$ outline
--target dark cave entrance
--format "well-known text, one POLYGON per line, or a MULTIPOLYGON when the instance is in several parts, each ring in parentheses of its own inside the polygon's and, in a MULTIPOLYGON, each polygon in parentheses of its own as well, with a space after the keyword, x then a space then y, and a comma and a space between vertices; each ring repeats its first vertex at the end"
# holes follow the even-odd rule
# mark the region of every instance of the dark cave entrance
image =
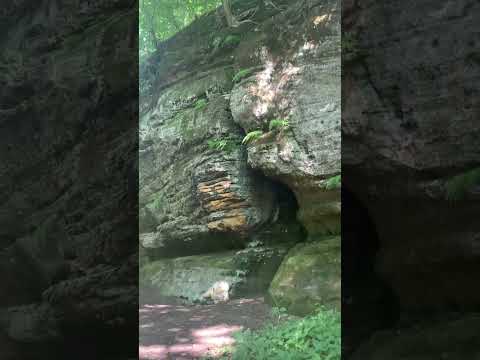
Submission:
POLYGON ((269 188, 272 189, 275 196, 275 200, 278 206, 278 213, 271 223, 263 226, 263 228, 256 231, 252 238, 254 240, 259 240, 266 245, 273 245, 281 243, 290 243, 292 244, 304 241, 307 237, 307 232, 303 226, 297 218, 299 207, 297 199, 293 191, 287 185, 273 179, 267 179, 269 188))
POLYGON ((253 229, 243 247, 235 256, 234 261, 240 269, 243 262, 248 263, 248 276, 245 282, 236 287, 232 290, 233 298, 240 297, 263 296, 268 304, 275 305, 267 291, 277 271, 289 250, 298 243, 305 241, 308 233, 296 217, 300 207, 293 191, 286 185, 274 179, 266 178, 262 173, 257 173, 259 180, 273 193, 276 209, 270 220, 257 229, 253 229))
POLYGON ((343 187, 342 192, 342 354, 347 357, 376 330, 393 327, 398 318, 398 307, 392 291, 376 272, 375 266, 377 254, 380 248, 380 244, 374 224, 367 209, 355 195, 347 189, 343 187))

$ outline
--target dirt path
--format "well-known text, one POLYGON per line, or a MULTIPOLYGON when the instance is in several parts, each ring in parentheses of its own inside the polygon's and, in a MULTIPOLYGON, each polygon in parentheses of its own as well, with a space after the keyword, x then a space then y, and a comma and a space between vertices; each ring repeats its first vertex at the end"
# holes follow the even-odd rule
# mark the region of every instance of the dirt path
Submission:
POLYGON ((214 354, 224 346, 234 344, 232 333, 238 330, 247 328, 254 329, 258 328, 267 320, 270 310, 269 306, 265 304, 262 297, 247 299, 240 299, 221 304, 188 306, 179 304, 143 304, 140 309, 139 350, 139 360, 185 360, 198 359, 203 356, 214 354))

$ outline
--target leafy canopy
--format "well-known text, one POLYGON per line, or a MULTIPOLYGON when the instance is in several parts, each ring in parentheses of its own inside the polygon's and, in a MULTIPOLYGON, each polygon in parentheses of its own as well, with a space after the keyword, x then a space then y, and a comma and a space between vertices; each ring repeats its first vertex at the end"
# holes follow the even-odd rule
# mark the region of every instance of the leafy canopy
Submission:
POLYGON ((187 26, 197 17, 216 8, 222 4, 222 0, 140 0, 139 9, 139 49, 141 58, 151 53, 155 50, 158 43, 167 39, 175 34, 187 26))

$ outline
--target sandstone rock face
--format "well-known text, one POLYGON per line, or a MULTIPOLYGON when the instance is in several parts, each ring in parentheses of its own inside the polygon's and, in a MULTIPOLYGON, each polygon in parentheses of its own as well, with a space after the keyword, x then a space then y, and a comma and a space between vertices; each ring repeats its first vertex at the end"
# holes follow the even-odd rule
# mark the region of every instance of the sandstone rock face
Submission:
MULTIPOLYGON (((131 56, 137 35, 135 24, 135 1, 115 1, 77 4, 73 1, 33 3, 9 0, 2 3, 0 44, 3 50, 0 59, 0 164, 0 272, 3 276, 0 294, 0 310, 10 320, 2 321, 0 333, 6 333, 20 344, 28 341, 34 354, 41 342, 61 336, 66 342, 87 335, 81 325, 91 318, 91 327, 99 329, 97 342, 106 334, 120 334, 126 329, 136 327, 136 318, 125 320, 124 327, 104 325, 125 313, 136 314, 137 293, 135 289, 137 266, 134 260, 137 256, 136 209, 130 214, 124 210, 134 208, 136 201, 136 171, 134 166, 137 154, 136 114, 138 103, 132 102, 137 87, 136 58, 131 56), (63 300, 61 304, 51 302, 44 292, 54 289, 63 300), (82 312, 71 311, 67 303, 83 308, 82 312), (78 17, 72 18, 67 15, 78 11, 78 17), (122 280, 110 273, 122 273, 122 280), (129 296, 114 295, 115 291, 129 296), (112 291, 108 297, 101 293, 112 291)), ((61 349, 46 345, 46 350, 61 353, 61 349)), ((127 339, 118 342, 128 347, 127 339)), ((43 353, 39 351, 34 356, 39 359, 43 353)), ((136 354, 136 339, 133 348, 136 354)))
MULTIPOLYGON (((476 48, 480 7, 475 1, 401 2, 388 1, 380 3, 362 1, 346 1, 343 7, 343 30, 346 41, 343 67, 342 158, 344 185, 356 195, 368 210, 379 240, 379 249, 376 257, 377 271, 391 288, 400 306, 400 312, 425 312, 454 310, 478 310, 480 295, 477 284, 480 268, 479 236, 480 232, 478 190, 474 185, 466 189, 464 198, 458 201, 447 200, 448 183, 453 176, 480 166, 478 107, 480 70, 476 48)), ((383 350, 371 358, 396 358, 383 350)))
POLYGON ((225 71, 221 69, 180 83, 160 95, 157 105, 142 117, 142 131, 140 161, 140 199, 141 209, 140 228, 149 232, 141 235, 141 242, 144 247, 158 249, 158 253, 168 256, 193 254, 208 250, 231 248, 236 242, 241 242, 250 231, 272 220, 277 208, 274 195, 267 181, 256 175, 247 166, 245 154, 237 143, 241 142, 241 131, 231 120, 227 102, 220 90, 228 87, 230 82, 225 71), (232 148, 222 152, 208 143, 222 138, 231 139, 232 148), (199 110, 195 105, 203 96, 206 106, 199 110))
MULTIPOLYGON (((293 38, 293 34, 281 34, 286 38, 279 48, 272 49, 263 45, 264 38, 255 39, 259 53, 258 60, 260 68, 254 68, 249 76, 233 87, 230 100, 233 119, 247 132, 254 130, 263 130, 267 132, 257 141, 248 146, 248 162, 254 168, 288 185, 296 194, 300 207, 300 219, 312 237, 328 233, 338 233, 340 226, 340 206, 339 191, 325 191, 323 180, 340 173, 340 113, 341 109, 340 44, 340 12, 339 5, 335 0, 321 3, 316 1, 308 13, 308 19, 303 25, 310 36, 293 38), (271 131, 269 124, 274 119, 288 119, 288 128, 271 131)), ((288 16, 288 12, 276 17, 276 21, 281 22, 288 16)))
POLYGON ((317 304, 340 309, 341 275, 341 242, 339 237, 332 238, 311 243, 297 245, 287 254, 269 288, 269 294, 277 306, 287 308, 289 312, 299 315, 304 315, 310 313, 316 309, 317 304))
MULTIPOLYGON (((289 0, 282 0, 255 15, 256 25, 247 22, 235 31, 217 23, 213 15, 206 15, 167 42, 141 66, 140 202, 140 244, 144 252, 141 280, 157 287, 164 296, 198 297, 217 281, 225 281, 233 286, 231 292, 243 293, 252 287, 260 291, 266 291, 280 258, 256 273, 255 260, 242 270, 256 275, 238 282, 225 276, 225 268, 206 261, 204 257, 227 259, 235 254, 232 250, 244 248, 246 244, 259 243, 260 248, 285 244, 289 247, 308 236, 311 240, 319 240, 321 235, 339 232, 340 216, 340 191, 325 184, 340 173, 340 35, 339 3, 335 1, 310 1, 301 3, 289 0), (247 132, 262 130, 264 135, 247 145, 241 143, 247 132), (228 47, 219 46, 227 36, 238 36, 239 44, 228 47), (202 268, 201 273, 188 265, 190 259, 202 268), (270 127, 271 122, 276 119, 284 126, 270 127), (207 33, 208 28, 216 28, 215 34, 207 33)), ((240 11, 254 5, 238 1, 233 4, 240 11)))

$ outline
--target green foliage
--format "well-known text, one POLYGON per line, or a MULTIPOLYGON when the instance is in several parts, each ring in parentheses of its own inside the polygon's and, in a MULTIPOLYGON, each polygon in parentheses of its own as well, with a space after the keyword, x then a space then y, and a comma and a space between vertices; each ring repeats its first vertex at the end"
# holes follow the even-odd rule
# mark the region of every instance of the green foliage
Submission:
POLYGON ((262 136, 263 132, 264 131, 258 130, 257 130, 249 132, 244 138, 243 137, 242 144, 247 144, 251 142, 256 140, 262 136))
POLYGON ((208 140, 207 144, 210 149, 218 151, 223 151, 227 153, 230 153, 236 149, 240 146, 240 140, 237 138, 229 136, 230 137, 215 138, 217 139, 208 140))
POLYGON ((270 121, 269 126, 269 131, 275 130, 278 129, 287 129, 289 126, 289 121, 286 119, 274 119, 270 121))
POLYGON ((248 330, 235 334, 237 342, 231 356, 231 360, 248 360, 252 359, 261 360, 340 360, 341 346, 341 328, 340 313, 332 310, 321 309, 313 315, 300 319, 283 320, 287 317, 284 309, 273 309, 274 321, 261 330, 256 332, 248 330))
POLYGON ((241 41, 240 36, 236 35, 229 35, 224 39, 223 44, 223 46, 232 47, 233 47, 237 46, 240 42, 241 41))
POLYGON ((236 73, 232 79, 232 83, 236 83, 247 77, 253 73, 253 69, 242 69, 236 73))
POLYGON ((328 190, 332 190, 337 189, 341 187, 341 175, 336 175, 338 176, 334 176, 326 180, 325 189, 328 190))
POLYGON ((155 51, 157 44, 169 38, 187 26, 198 17, 218 7, 222 4, 222 0, 140 0, 139 7, 139 43, 140 59, 155 51))
POLYGON ((480 185, 480 167, 478 167, 453 177, 446 182, 447 199, 452 200, 460 200, 464 198, 466 194, 469 189, 476 185, 480 185))
POLYGON ((206 99, 200 99, 196 101, 195 106, 195 110, 201 110, 205 108, 207 106, 208 102, 206 99))

